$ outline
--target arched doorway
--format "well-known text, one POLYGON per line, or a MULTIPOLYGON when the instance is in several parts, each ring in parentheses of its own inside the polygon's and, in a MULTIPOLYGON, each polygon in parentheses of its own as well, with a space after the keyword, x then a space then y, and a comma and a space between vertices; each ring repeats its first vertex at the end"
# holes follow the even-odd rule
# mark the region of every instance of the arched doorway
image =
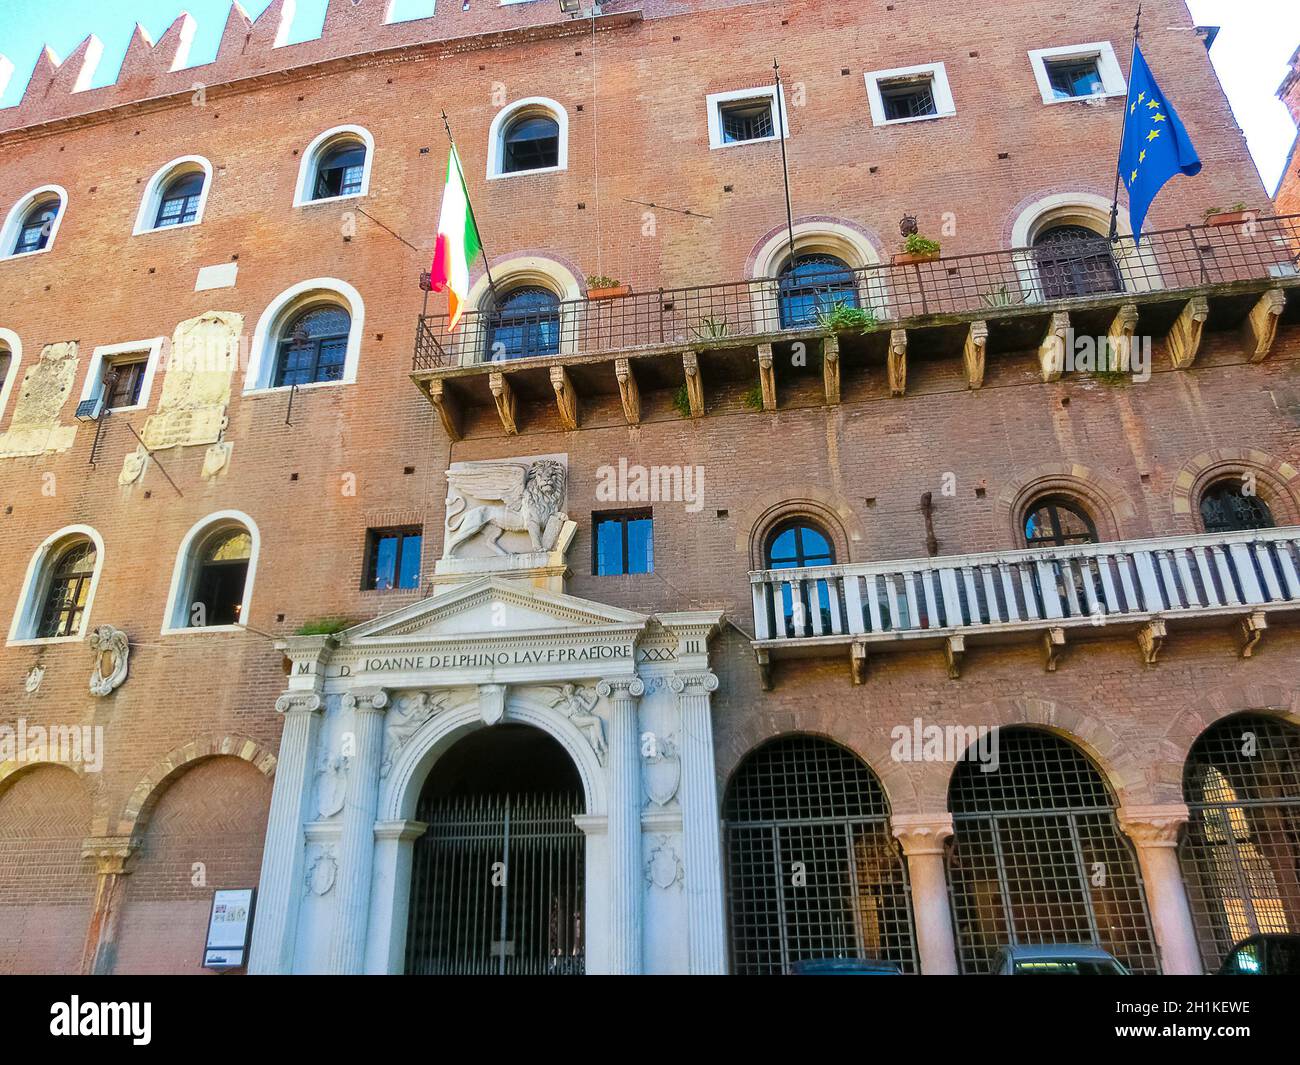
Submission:
POLYGON ((418 799, 416 818, 430 827, 414 844, 405 971, 412 974, 581 974, 585 967, 584 861, 585 839, 573 818, 584 811, 583 787, 575 767, 561 745, 541 730, 523 724, 505 723, 476 731, 455 743, 435 764, 418 799))
POLYGON ((1214 724, 1199 737, 1189 753, 1184 770, 1183 789, 1190 816, 1179 853, 1203 961, 1208 971, 1214 972, 1235 943, 1251 934, 1300 932, 1300 729, 1289 723, 1259 714, 1240 714, 1214 724))
POLYGON ((956 764, 949 787, 949 808, 954 820, 954 838, 948 861, 948 876, 961 972, 988 973, 995 954, 1004 945, 1051 943, 1095 944, 1110 952, 1137 974, 1158 972, 1154 940, 1135 854, 1116 824, 1116 803, 1101 773, 1077 747, 1044 730, 1014 726, 997 731, 997 769, 986 772, 990 763, 965 758, 956 764))
POLYGON ((852 752, 828 740, 803 734, 774 739, 747 755, 728 783, 723 809, 732 972, 741 975, 785 973, 794 962, 839 957, 895 961, 905 972, 916 972, 916 950, 905 861, 890 832, 888 799, 873 771, 852 752))

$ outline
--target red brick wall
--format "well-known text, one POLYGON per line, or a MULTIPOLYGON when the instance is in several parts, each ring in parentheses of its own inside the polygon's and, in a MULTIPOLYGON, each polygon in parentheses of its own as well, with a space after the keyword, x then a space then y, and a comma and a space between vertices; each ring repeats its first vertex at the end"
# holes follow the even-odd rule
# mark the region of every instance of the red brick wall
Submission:
MULTIPOLYGON (((1300 154, 1293 143, 1284 172, 1274 197, 1275 208, 1278 214, 1300 213, 1300 154)), ((1300 47, 1291 58, 1291 70, 1278 90, 1278 96, 1287 107, 1296 123, 1300 126, 1300 47)))

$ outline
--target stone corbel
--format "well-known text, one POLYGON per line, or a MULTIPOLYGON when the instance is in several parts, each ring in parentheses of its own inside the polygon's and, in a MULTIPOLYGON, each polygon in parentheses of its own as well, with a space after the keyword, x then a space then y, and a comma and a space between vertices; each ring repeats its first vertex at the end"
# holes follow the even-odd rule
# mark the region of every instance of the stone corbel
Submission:
POLYGON ((963 660, 966 651, 964 643, 964 635, 956 634, 945 638, 944 651, 949 679, 959 679, 963 660))
POLYGON ((489 387, 494 399, 495 405, 506 435, 518 435, 517 419, 517 404, 515 394, 505 374, 499 371, 494 371, 489 373, 489 387))
POLYGON ((865 683, 867 673, 868 655, 867 645, 865 641, 853 641, 850 646, 850 663, 853 685, 861 685, 865 683))
POLYGON ((907 372, 907 331, 902 329, 895 329, 890 331, 887 365, 888 382, 891 396, 900 397, 905 396, 907 372))
POLYGON ((755 650, 756 660, 759 668, 761 689, 765 691, 773 691, 772 665, 769 650, 759 648, 755 650))
POLYGON ((838 336, 833 334, 824 338, 822 348, 823 380, 827 405, 838 405, 841 401, 840 350, 838 336))
POLYGON ((1065 368, 1066 339, 1070 326, 1070 318, 1068 312, 1053 312, 1038 352, 1041 379, 1045 383, 1050 383, 1060 380, 1065 368))
POLYGON ((1161 619, 1156 618, 1149 621, 1138 630, 1137 638, 1144 662, 1148 665, 1152 665, 1156 663, 1158 656, 1164 645, 1167 637, 1166 623, 1161 619))
POLYGON ((1139 319, 1139 312, 1136 304, 1128 303, 1120 306, 1109 328, 1107 339, 1108 354, 1111 358, 1106 369, 1129 372, 1131 368, 1132 341, 1139 319))
POLYGON ((1192 366, 1199 352, 1205 325, 1209 315, 1209 304, 1205 296, 1194 297, 1186 303, 1164 340, 1174 369, 1186 369, 1192 366))
POLYGON ((508 685, 502 684, 480 684, 478 688, 480 717, 484 724, 491 726, 499 723, 504 717, 506 700, 508 693, 508 685))
POLYGON ((629 359, 624 356, 615 359, 615 370, 625 419, 629 425, 639 424, 641 416, 641 401, 639 387, 629 359))
POLYGON ((1240 652, 1241 657, 1246 658, 1253 657, 1268 626, 1266 613, 1262 610, 1253 611, 1241 619, 1240 626, 1242 641, 1240 652))
POLYGON ((777 395, 772 345, 768 343, 758 344, 758 353, 759 375, 763 406, 764 410, 770 412, 776 410, 777 402, 777 395))
POLYGON ((1271 351, 1276 337, 1279 320, 1285 306, 1285 296, 1282 289, 1275 288, 1265 291, 1248 314, 1244 327, 1245 344, 1251 363, 1258 363, 1267 358, 1271 351))
POLYGON ((445 432, 452 441, 462 440, 461 414, 459 405, 441 378, 427 381, 426 390, 427 397, 437 412, 445 432))
POLYGON ((562 426, 571 432, 578 428, 578 394, 566 369, 561 366, 552 366, 550 370, 550 381, 556 396, 557 408, 562 426))
POLYGON ((704 414, 705 406, 702 373, 698 361, 698 357, 694 351, 685 351, 682 356, 685 381, 691 418, 700 417, 704 414))
POLYGON ((1053 626, 1046 630, 1043 635, 1043 644, 1045 656, 1045 667, 1048 672, 1055 672, 1064 653, 1066 644, 1065 631, 1063 627, 1053 626))
POLYGON ((989 335, 988 321, 980 320, 971 323, 966 337, 963 354, 963 360, 968 389, 974 390, 982 387, 985 372, 987 339, 989 335))

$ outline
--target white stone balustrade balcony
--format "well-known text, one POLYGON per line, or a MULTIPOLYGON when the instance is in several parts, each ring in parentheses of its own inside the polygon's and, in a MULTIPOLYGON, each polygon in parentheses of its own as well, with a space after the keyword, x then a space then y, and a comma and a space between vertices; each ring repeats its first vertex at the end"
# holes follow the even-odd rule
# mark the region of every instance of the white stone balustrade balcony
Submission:
POLYGON ((840 654, 847 646, 855 684, 864 681, 868 654, 930 646, 943 647, 950 675, 958 677, 967 646, 1041 639, 1047 668, 1054 671, 1068 641, 1134 632, 1145 662, 1154 663, 1173 623, 1190 627, 1234 626, 1243 656, 1252 656, 1266 628, 1269 614, 1300 611, 1300 527, 809 568, 751 571, 756 651, 768 687, 774 659, 840 654))

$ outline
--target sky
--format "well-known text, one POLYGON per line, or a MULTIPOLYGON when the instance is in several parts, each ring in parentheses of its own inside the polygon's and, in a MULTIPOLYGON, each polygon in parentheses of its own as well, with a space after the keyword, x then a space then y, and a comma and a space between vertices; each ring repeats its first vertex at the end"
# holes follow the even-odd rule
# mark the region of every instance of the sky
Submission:
MULTIPOLYGON (((1290 115, 1274 94, 1287 70, 1287 61, 1300 42, 1300 0, 1187 0, 1196 23, 1223 27, 1210 54, 1267 189, 1273 190, 1281 175, 1295 131, 1290 115)), ((16 68, 7 89, 0 96, 0 108, 18 103, 42 45, 48 43, 62 59, 89 33, 95 33, 104 44, 104 53, 93 84, 112 84, 137 20, 156 41, 183 9, 190 11, 199 26, 190 56, 191 66, 209 62, 214 57, 229 8, 229 0, 0 0, 0 51, 16 68)), ((327 0, 298 0, 291 41, 310 39, 319 35, 327 0)), ((425 17, 433 12, 435 0, 394 0, 393 20, 425 17)), ((266 8, 270 0, 244 0, 243 7, 253 18, 266 8)), ((1148 23, 1144 33, 1168 32, 1148 23)), ((1176 88, 1166 85, 1165 92, 1177 102, 1176 88)))

